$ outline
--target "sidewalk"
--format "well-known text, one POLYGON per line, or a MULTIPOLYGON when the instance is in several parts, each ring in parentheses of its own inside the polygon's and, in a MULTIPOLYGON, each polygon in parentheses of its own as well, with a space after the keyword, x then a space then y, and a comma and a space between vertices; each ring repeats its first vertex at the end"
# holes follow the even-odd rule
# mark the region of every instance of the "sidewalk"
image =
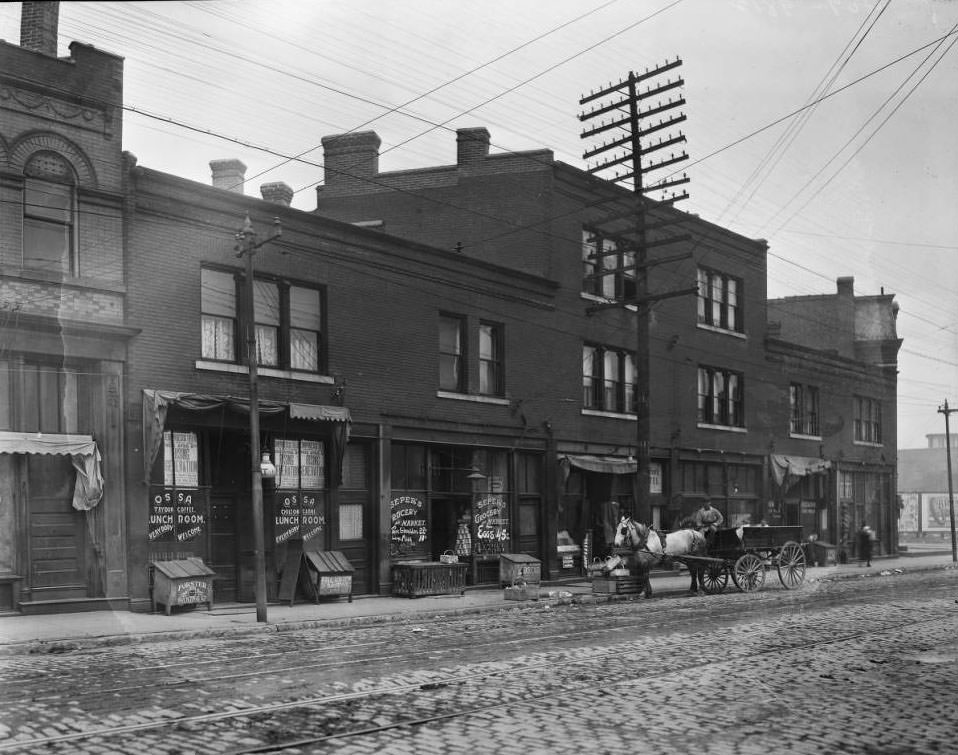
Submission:
MULTIPOLYGON (((421 620, 425 618, 507 610, 548 610, 561 603, 593 603, 633 598, 634 596, 593 595, 590 582, 583 580, 542 583, 539 601, 505 601, 501 588, 468 588, 465 594, 412 598, 377 596, 332 599, 321 603, 271 604, 267 607, 267 623, 257 623, 255 606, 247 604, 174 609, 172 615, 115 611, 99 611, 37 616, 9 616, 0 618, 0 655, 66 652, 89 647, 139 643, 162 640, 236 635, 243 633, 277 632, 319 627, 421 620)), ((910 552, 897 557, 875 559, 871 568, 856 564, 808 567, 805 583, 857 577, 890 577, 898 573, 937 569, 955 568, 949 551, 936 551, 920 554, 910 552)), ((683 571, 654 573, 651 584, 656 597, 684 595, 689 585, 689 576, 683 571)), ((768 576, 765 589, 776 589, 780 584, 773 570, 768 576)), ((730 581, 727 592, 736 590, 730 581)))

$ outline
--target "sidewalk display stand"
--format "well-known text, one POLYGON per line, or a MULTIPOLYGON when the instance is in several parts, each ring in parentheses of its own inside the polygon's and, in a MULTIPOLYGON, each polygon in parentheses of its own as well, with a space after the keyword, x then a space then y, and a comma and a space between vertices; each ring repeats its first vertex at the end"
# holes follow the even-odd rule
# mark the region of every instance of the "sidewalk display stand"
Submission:
POLYGON ((164 604, 166 615, 170 615, 172 606, 184 605, 207 604, 208 609, 212 611, 213 599, 213 586, 212 582, 215 572, 203 563, 201 558, 194 557, 185 559, 152 562, 153 574, 152 607, 155 613, 159 604, 164 604))
POLYGON ((392 589, 394 595, 410 598, 431 595, 464 594, 468 563, 413 562, 398 562, 392 565, 392 589))
POLYGON ((305 551, 293 549, 288 553, 286 563, 284 567, 278 596, 281 601, 288 601, 290 606, 294 604, 298 587, 315 603, 319 603, 321 598, 346 596, 352 603, 352 577, 355 569, 340 551, 305 551))
POLYGON ((541 564, 540 560, 525 554, 508 554, 504 553, 499 556, 500 564, 499 578, 501 586, 510 586, 521 582, 538 587, 541 582, 541 564))

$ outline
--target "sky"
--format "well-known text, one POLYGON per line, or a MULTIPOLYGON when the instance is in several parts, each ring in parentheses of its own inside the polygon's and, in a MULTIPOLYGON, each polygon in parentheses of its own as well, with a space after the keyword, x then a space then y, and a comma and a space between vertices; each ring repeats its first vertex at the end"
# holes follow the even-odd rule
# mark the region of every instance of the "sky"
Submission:
MULTIPOLYGON (((958 405, 958 0, 369 0, 206 0, 202 2, 65 2, 60 5, 59 55, 76 39, 125 59, 123 147, 150 168, 209 184, 209 160, 239 157, 247 166, 247 193, 258 196, 261 183, 283 181, 295 189, 293 206, 312 211, 323 176, 321 137, 356 130, 375 130, 381 138, 381 171, 456 163, 456 128, 483 126, 491 132, 492 153, 547 148, 567 164, 584 168, 580 97, 613 82, 680 57, 683 86, 689 198, 677 206, 743 235, 769 241, 768 296, 835 294, 837 277, 853 276, 856 295, 894 294, 899 310, 899 448, 925 447, 925 434, 944 432, 943 402, 958 405)), ((20 3, 0 3, 0 38, 19 43, 20 3)))

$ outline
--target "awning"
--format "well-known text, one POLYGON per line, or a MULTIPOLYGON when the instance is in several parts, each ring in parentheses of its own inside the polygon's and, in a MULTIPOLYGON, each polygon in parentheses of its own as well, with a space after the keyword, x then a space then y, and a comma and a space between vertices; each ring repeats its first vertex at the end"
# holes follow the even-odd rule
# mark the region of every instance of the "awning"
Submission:
POLYGON ((587 471, 608 474, 635 474, 637 470, 637 461, 619 457, 588 455, 569 455, 560 456, 559 462, 567 475, 569 467, 574 467, 587 471))
POLYGON ((101 469, 101 456, 94 440, 90 435, 31 433, 0 431, 0 454, 70 455, 73 467, 77 470, 77 479, 73 499, 73 508, 86 512, 96 506, 102 498, 103 490, 103 479, 101 469))
MULTIPOLYGON (((234 411, 249 413, 249 402, 248 398, 144 389, 143 414, 144 449, 144 480, 149 481, 151 470, 162 444, 166 418, 170 407, 202 412, 227 408, 234 411)), ((264 399, 259 399, 259 415, 274 415, 288 412, 289 418, 342 423, 332 434, 332 470, 336 476, 336 482, 340 481, 342 459, 349 436, 350 418, 349 410, 345 407, 292 403, 288 404, 264 399)))
POLYGON ((778 485, 790 488, 802 478, 814 474, 822 474, 832 467, 831 461, 819 458, 789 455, 771 454, 769 458, 773 477, 778 485))

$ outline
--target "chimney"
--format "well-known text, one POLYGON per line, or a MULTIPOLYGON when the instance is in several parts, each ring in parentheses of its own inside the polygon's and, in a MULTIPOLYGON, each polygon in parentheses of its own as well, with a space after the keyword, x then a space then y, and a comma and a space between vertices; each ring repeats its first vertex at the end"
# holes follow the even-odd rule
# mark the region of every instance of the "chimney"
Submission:
POLYGON ((289 206, 294 195, 294 191, 289 185, 284 182, 273 182, 260 185, 260 191, 263 199, 267 201, 287 206, 289 206))
POLYGON ((21 47, 53 57, 57 57, 58 16, 59 8, 59 2, 23 2, 21 9, 21 47))
POLYGON ((216 188, 232 191, 244 195, 245 175, 247 166, 241 161, 237 159, 222 159, 209 162, 212 174, 212 185, 216 188))
POLYGON ((457 165, 461 167, 480 163, 489 154, 490 138, 489 131, 483 127, 476 127, 472 128, 457 129, 457 165))
POLYGON ((839 296, 854 297, 854 277, 849 276, 847 277, 839 277, 837 280, 837 292, 839 296))
POLYGON ((321 141, 324 149, 324 178, 326 188, 363 188, 369 185, 368 179, 376 177, 379 172, 379 148, 382 141, 374 131, 364 131, 323 137, 321 141))

